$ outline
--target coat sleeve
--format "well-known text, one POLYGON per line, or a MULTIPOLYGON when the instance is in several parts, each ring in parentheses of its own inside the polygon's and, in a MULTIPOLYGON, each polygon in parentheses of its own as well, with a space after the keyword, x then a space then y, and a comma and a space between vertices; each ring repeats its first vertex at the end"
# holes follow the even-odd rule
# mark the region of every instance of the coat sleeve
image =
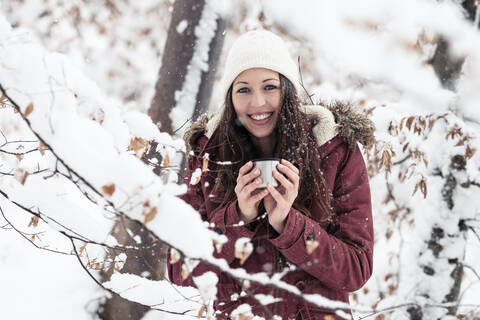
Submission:
MULTIPOLYGON (((254 236, 255 232, 245 227, 241 221, 237 208, 237 200, 227 206, 215 212, 210 212, 211 205, 207 205, 208 197, 201 188, 202 182, 195 184, 191 184, 191 178, 196 169, 201 167, 201 162, 192 157, 188 162, 187 172, 184 179, 184 183, 188 186, 187 192, 179 197, 191 205, 201 216, 204 221, 210 222, 210 228, 216 232, 227 236, 227 241, 222 247, 221 251, 214 250, 214 257, 224 259, 230 265, 235 259, 235 244, 238 239, 244 237, 251 239, 254 236)), ((170 263, 170 250, 167 251, 167 266, 169 278, 174 284, 185 286, 194 286, 191 275, 183 281, 181 274, 182 270, 183 258, 173 264, 170 263)), ((203 263, 200 263, 191 274, 197 276, 209 271, 213 271, 218 275, 220 271, 216 268, 203 263)))
POLYGON ((317 222, 294 209, 290 211, 284 230, 278 237, 270 240, 289 261, 303 269, 319 280, 327 287, 337 290, 352 292, 362 287, 372 274, 373 245, 373 227, 370 190, 366 166, 358 146, 352 150, 348 149, 346 145, 342 144, 344 155, 344 165, 340 167, 336 176, 333 194, 332 205, 336 222, 336 228, 330 233, 321 227, 317 222), (315 241, 319 244, 309 255, 307 249, 307 242, 311 243, 315 241))

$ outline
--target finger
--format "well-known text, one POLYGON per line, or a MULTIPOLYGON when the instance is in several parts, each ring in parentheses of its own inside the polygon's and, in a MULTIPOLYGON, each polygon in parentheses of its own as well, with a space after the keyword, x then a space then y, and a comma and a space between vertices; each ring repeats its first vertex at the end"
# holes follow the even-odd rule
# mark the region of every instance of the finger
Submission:
POLYGON ((284 202, 285 200, 281 194, 272 186, 268 182, 267 187, 267 188, 269 192, 274 199, 277 203, 277 205, 284 202))
POLYGON ((252 196, 251 199, 255 203, 259 202, 261 200, 270 193, 269 192, 267 189, 263 189, 262 191, 252 196))
POLYGON ((299 175, 289 167, 281 164, 278 164, 277 167, 280 172, 284 173, 291 182, 295 184, 298 184, 299 180, 299 175))
POLYGON ((239 176, 242 176, 246 174, 252 167, 253 163, 252 161, 248 161, 247 163, 242 166, 239 170, 239 176))
POLYGON ((294 186, 292 182, 288 180, 285 176, 280 173, 275 169, 273 172, 274 177, 284 188, 288 190, 293 188, 294 186))
POLYGON ((253 181, 245 186, 244 187, 242 191, 248 195, 249 195, 254 191, 255 191, 260 184, 261 184, 262 180, 261 178, 258 178, 253 181))
POLYGON ((260 176, 261 173, 259 169, 253 169, 253 170, 239 179, 239 183, 242 185, 242 189, 254 182, 256 177, 260 176))
POLYGON ((281 161, 281 165, 282 164, 288 167, 292 170, 298 175, 299 173, 299 169, 296 167, 290 162, 284 159, 282 159, 281 161))

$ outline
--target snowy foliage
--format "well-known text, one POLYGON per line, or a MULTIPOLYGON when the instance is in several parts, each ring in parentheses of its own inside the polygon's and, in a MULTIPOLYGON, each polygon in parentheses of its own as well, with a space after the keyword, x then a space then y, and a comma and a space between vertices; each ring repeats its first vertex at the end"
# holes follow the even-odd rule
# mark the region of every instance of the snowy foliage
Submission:
MULTIPOLYGON (((175 246, 183 255, 205 259, 225 269, 223 263, 212 259, 212 238, 221 244, 226 240, 209 231, 192 208, 175 197, 186 188, 158 178, 152 171, 152 166, 163 166, 166 174, 168 163, 145 163, 142 159, 153 141, 164 159, 174 160, 184 149, 183 142, 160 131, 144 113, 152 95, 167 29, 172 1, 138 1, 77 3, 46 0, 43 5, 35 1, 0 1, 0 83, 12 100, 0 100, 0 209, 4 217, 0 217, 0 265, 13 272, 12 250, 21 246, 11 235, 13 226, 37 247, 78 257, 90 272, 112 265, 117 271, 104 286, 128 299, 153 307, 143 319, 183 319, 182 311, 194 316, 216 295, 212 273, 196 279, 199 288, 177 288, 165 281, 153 281, 120 272, 125 260, 124 254, 105 259, 105 247, 120 246, 109 233, 116 219, 123 217, 144 223, 153 235, 175 246)), ((226 37, 225 49, 239 32, 263 26, 281 34, 289 42, 292 55, 299 56, 304 84, 314 100, 349 100, 361 108, 375 121, 377 144, 371 149, 363 151, 368 165, 375 213, 375 244, 374 275, 364 288, 352 295, 353 308, 358 317, 394 306, 390 311, 374 316, 392 319, 404 319, 419 312, 427 319, 446 318, 448 296, 457 285, 459 312, 474 317, 475 310, 461 305, 478 305, 479 255, 478 247, 480 168, 480 115, 477 110, 480 95, 480 34, 465 17, 458 2, 425 0, 385 1, 299 1, 249 0, 221 6, 202 18, 211 21, 219 12, 232 21, 226 37), (440 37, 448 41, 454 59, 466 59, 454 88, 445 88, 430 63, 440 37), (460 269, 465 274, 460 284, 451 275, 460 269)), ((175 121, 184 123, 191 113, 207 51, 203 50, 191 69, 197 74, 179 95, 175 121)), ((242 270, 229 270, 237 277, 280 286, 292 292, 296 290, 262 274, 248 275, 242 270)), ((68 268, 77 282, 69 283, 100 296, 83 270, 68 268)), ((343 307, 318 296, 306 296, 307 300, 324 306, 343 307)), ((249 315, 252 309, 242 304, 232 316, 249 315)), ((207 41, 214 28, 205 20, 203 40, 207 41)), ((248 253, 250 243, 237 243, 244 256, 248 253)), ((270 304, 272 297, 258 296, 258 300, 270 304)), ((2 279, 2 284, 13 287, 13 282, 2 279)), ((214 110, 221 103, 219 98, 213 101, 214 110)), ((204 314, 211 314, 211 306, 207 305, 204 314)), ((185 25, 179 24, 176 31, 181 32, 185 25)), ((40 286, 42 279, 30 279, 40 286)), ((78 295, 87 304, 89 297, 78 295)))

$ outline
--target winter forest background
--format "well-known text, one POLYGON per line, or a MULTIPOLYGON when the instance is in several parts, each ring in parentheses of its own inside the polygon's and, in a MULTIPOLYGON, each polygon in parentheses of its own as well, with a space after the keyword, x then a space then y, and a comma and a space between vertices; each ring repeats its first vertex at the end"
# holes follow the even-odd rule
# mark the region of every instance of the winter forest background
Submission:
MULTIPOLYGON (((362 289, 350 295, 355 319, 480 319, 480 137, 480 66, 479 1, 402 0, 326 1, 119 0, 80 1, 44 0, 0 0, 0 209, 0 319, 147 319, 188 319, 211 316, 216 280, 210 273, 195 279, 198 288, 177 288, 165 280, 161 263, 166 242, 190 259, 188 265, 191 269, 199 259, 226 269, 226 265, 211 256, 224 239, 207 229, 192 208, 176 197, 187 189, 177 183, 185 148, 181 138, 185 126, 203 112, 216 112, 222 107, 215 84, 220 77, 226 50, 240 32, 263 27, 282 35, 299 61, 304 86, 314 101, 348 100, 373 120, 376 126, 376 145, 362 150, 368 165, 374 206, 375 245, 374 275, 362 289)), ((249 275, 239 270, 228 270, 245 284, 252 281, 282 285, 278 280, 261 274, 249 275)), ((250 319, 248 306, 241 306, 234 319, 250 319)), ((339 307, 320 297, 305 297, 321 306, 339 307)), ((268 304, 272 297, 256 296, 258 300, 268 304)), ((240 255, 248 255, 248 246, 238 249, 240 255)))

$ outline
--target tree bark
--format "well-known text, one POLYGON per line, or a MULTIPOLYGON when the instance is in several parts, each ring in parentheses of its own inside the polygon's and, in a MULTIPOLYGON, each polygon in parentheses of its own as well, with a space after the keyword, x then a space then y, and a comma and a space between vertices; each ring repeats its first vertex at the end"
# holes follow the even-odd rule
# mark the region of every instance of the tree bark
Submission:
POLYGON ((200 20, 203 9, 205 5, 205 0, 198 1, 178 0, 175 1, 167 39, 162 57, 162 62, 157 82, 155 88, 155 93, 148 113, 154 123, 158 125, 163 132, 173 134, 174 129, 169 115, 170 111, 175 105, 175 91, 181 90, 187 72, 187 68, 192 58, 194 51, 196 37, 194 31, 200 20), (186 28, 183 32, 178 32, 177 27, 184 19, 188 24, 186 28))
MULTIPOLYGON (((441 37, 438 43, 433 57, 431 63, 436 73, 444 88, 454 91, 456 90, 456 82, 458 79, 465 59, 452 56, 449 49, 449 44, 447 40, 441 37)), ((460 171, 465 170, 464 164, 465 160, 460 154, 451 159, 450 172, 445 178, 445 182, 442 191, 442 196, 447 205, 448 209, 452 210, 455 204, 453 200, 453 193, 457 185, 455 177, 455 171, 460 171)), ((463 265, 456 256, 447 260, 452 267, 450 277, 454 280, 449 292, 445 296, 442 302, 457 302, 460 294, 460 290, 464 271, 463 265)), ((434 226, 432 229, 432 237, 429 243, 429 247, 433 252, 434 256, 438 258, 439 252, 443 250, 439 240, 443 237, 443 231, 434 226)), ((475 4, 475 0, 466 0, 462 2, 462 6, 465 11, 466 18, 474 22, 477 9, 475 4)), ((457 312, 457 306, 448 307, 448 315, 455 316, 457 312)), ((459 234, 454 237, 460 241, 464 241, 461 233, 466 231, 459 227, 459 234)), ((411 313, 411 318, 414 318, 411 313)))
MULTIPOLYGON (((191 61, 194 54, 196 40, 195 29, 199 23, 205 6, 205 1, 175 0, 166 43, 162 58, 162 63, 155 89, 155 93, 148 113, 154 123, 158 125, 162 131, 173 135, 177 128, 173 128, 169 113, 176 104, 175 92, 181 90, 191 61), (183 20, 188 24, 184 30, 176 29, 183 20)), ((225 24, 224 19, 216 18, 217 26, 214 37, 209 44, 208 70, 202 73, 201 82, 195 101, 193 120, 207 110, 215 78, 216 71, 223 44, 225 24)), ((167 246, 159 241, 150 248, 141 251, 136 255, 129 255, 121 272, 137 274, 153 280, 162 280, 165 274, 167 246)), ((106 300, 99 310, 100 319, 118 320, 135 319, 141 319, 149 308, 126 300, 120 297, 115 297, 106 300)), ((148 238, 147 233, 140 227, 132 222, 120 221, 115 225, 112 234, 120 244, 136 244, 132 237, 140 236, 142 244, 150 245, 152 240, 148 238), (129 229, 131 235, 125 230, 129 229)), ((149 159, 156 158, 158 163, 162 163, 161 155, 155 152, 156 142, 151 144, 150 150, 145 157, 149 159)), ((106 282, 114 271, 110 269, 102 273, 102 280, 106 282)), ((158 175, 162 172, 160 167, 153 171, 158 175)), ((179 167, 184 168, 184 159, 179 167)), ((110 255, 115 256, 116 252, 110 252, 110 255)))

